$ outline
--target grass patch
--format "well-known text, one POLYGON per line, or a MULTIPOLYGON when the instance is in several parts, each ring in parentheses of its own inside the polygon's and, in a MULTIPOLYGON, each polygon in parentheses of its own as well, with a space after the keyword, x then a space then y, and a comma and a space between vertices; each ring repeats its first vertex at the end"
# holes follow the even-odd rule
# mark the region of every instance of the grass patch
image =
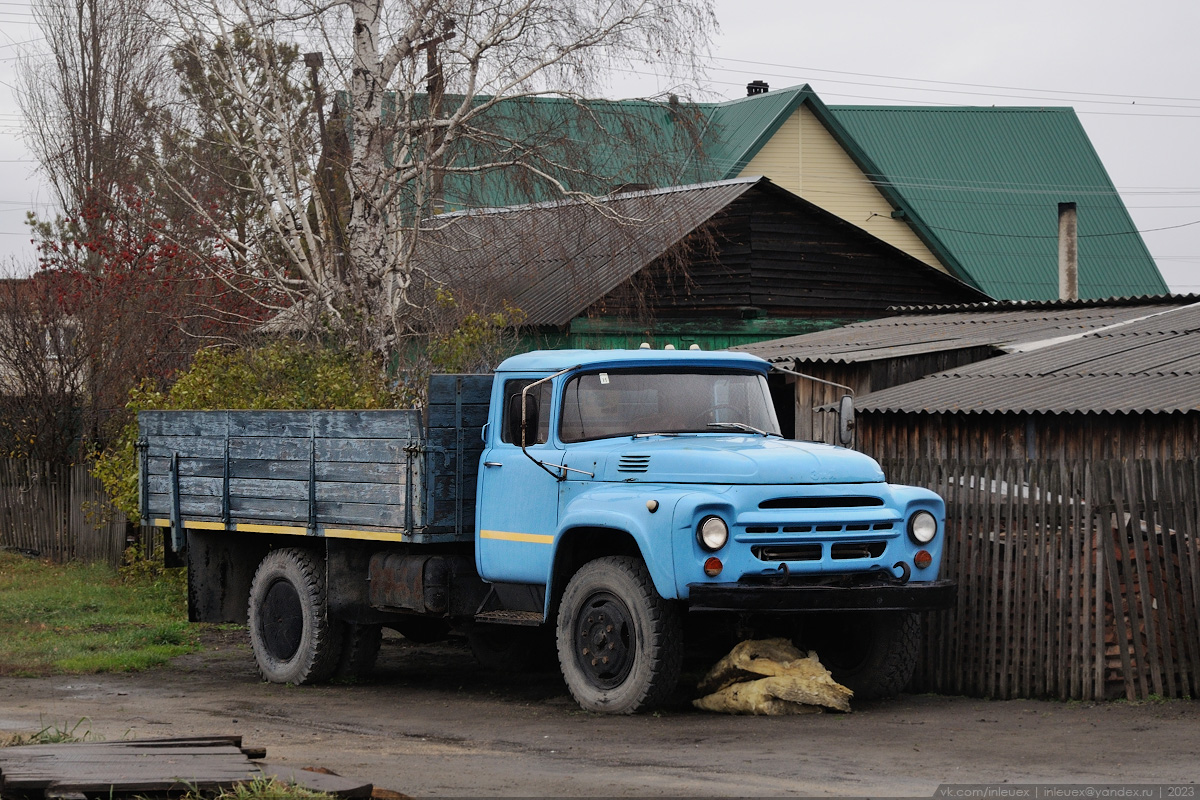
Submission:
MULTIPOLYGON (((332 795, 307 789, 291 784, 282 783, 273 779, 257 779, 237 786, 216 796, 213 800, 319 800, 332 799, 332 795)), ((201 800, 199 795, 189 794, 182 800, 201 800)))
POLYGON ((65 722, 61 727, 56 724, 47 725, 35 733, 26 735, 18 734, 0 737, 0 747, 8 747, 94 741, 99 741, 99 737, 95 736, 85 724, 89 721, 83 717, 73 725, 65 722))
POLYGON ((103 564, 53 564, 29 559, 14 553, 0 551, 0 676, 37 676, 68 673, 95 673, 139 670, 161 664, 170 658, 199 648, 198 629, 186 622, 186 597, 181 570, 164 571, 139 564, 117 571, 103 564))

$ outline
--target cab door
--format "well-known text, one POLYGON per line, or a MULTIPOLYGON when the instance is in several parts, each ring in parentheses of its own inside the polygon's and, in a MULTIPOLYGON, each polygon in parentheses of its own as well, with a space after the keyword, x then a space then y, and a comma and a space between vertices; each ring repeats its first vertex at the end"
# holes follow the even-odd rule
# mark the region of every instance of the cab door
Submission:
POLYGON ((477 568, 483 579, 496 582, 545 584, 550 572, 554 539, 558 523, 559 495, 558 465, 563 463, 564 451, 551 442, 551 384, 546 382, 532 388, 526 395, 534 401, 526 407, 525 450, 521 447, 521 392, 537 378, 509 378, 494 391, 503 392, 502 411, 498 426, 489 426, 488 439, 481 461, 478 491, 478 529, 476 541, 477 568))

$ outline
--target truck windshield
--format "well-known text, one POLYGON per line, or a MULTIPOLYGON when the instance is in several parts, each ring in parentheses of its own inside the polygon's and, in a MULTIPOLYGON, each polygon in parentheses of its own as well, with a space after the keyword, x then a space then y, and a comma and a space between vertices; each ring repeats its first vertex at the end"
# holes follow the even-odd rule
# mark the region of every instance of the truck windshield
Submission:
POLYGON ((779 427, 764 376, 758 373, 707 371, 667 372, 663 371, 613 370, 578 375, 569 380, 565 388, 560 429, 561 441, 571 442, 644 433, 686 433, 744 431, 779 435, 779 427))

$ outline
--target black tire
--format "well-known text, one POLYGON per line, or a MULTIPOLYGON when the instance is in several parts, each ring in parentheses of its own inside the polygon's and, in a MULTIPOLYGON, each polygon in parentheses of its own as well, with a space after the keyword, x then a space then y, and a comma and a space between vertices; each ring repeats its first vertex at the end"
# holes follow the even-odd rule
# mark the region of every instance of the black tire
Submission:
POLYGON ((557 622, 557 645, 560 667, 571 694, 584 710, 616 714, 632 714, 661 704, 670 696, 680 676, 683 649, 682 622, 677 605, 659 596, 645 566, 638 558, 614 556, 589 561, 571 578, 562 597, 557 622))
POLYGON ((342 647, 339 660, 333 677, 350 680, 359 679, 369 675, 375 664, 382 644, 382 625, 376 624, 344 623, 342 647))
POLYGON ((918 659, 922 628, 920 614, 907 612, 881 612, 821 616, 808 624, 798 642, 801 648, 815 650, 823 665, 830 670, 834 679, 854 691, 854 700, 875 700, 891 698, 903 691, 911 679, 918 659))
POLYGON ((320 558, 305 550, 294 548, 271 550, 258 566, 250 589, 248 623, 252 647, 259 671, 264 680, 275 683, 310 684, 328 680, 337 668, 341 654, 343 625, 328 618, 324 569, 320 558))

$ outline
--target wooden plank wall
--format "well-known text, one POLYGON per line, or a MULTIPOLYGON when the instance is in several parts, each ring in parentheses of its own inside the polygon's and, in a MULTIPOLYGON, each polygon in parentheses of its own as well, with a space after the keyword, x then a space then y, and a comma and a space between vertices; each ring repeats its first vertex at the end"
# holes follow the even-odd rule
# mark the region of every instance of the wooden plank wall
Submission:
POLYGON ((493 381, 493 375, 436 375, 431 377, 428 399, 427 480, 427 532, 450 531, 463 538, 473 536, 479 462, 484 446, 482 430, 488 419, 490 397, 493 381))
POLYGON ((951 610, 930 614, 915 689, 995 698, 1036 697, 1094 699, 1198 696, 1200 685, 1200 477, 1197 460, 1052 461, 1044 460, 944 461, 936 458, 883 462, 891 481, 925 486, 939 492, 947 501, 947 538, 941 574, 959 581, 958 601, 951 610))
POLYGON ((62 563, 73 560, 106 562, 114 566, 119 565, 124 551, 127 527, 125 515, 111 506, 100 482, 90 474, 86 465, 63 467, 26 459, 0 459, 0 547, 15 549, 62 563))
POLYGON ((877 459, 930 458, 968 460, 1022 459, 1026 458, 1045 459, 1187 459, 1200 454, 1200 413, 1140 414, 1006 414, 879 413, 859 413, 855 448, 877 459))
POLYGON ((696 311, 738 313, 749 307, 782 317, 856 319, 887 316, 888 309, 897 305, 933 305, 977 301, 980 295, 851 224, 777 192, 757 188, 729 204, 667 256, 659 259, 596 302, 584 316, 638 316, 647 312, 660 319, 695 316, 696 311))
MULTIPOLYGON (((300 525, 310 524, 393 530, 405 528, 409 480, 419 478, 420 470, 411 468, 424 432, 419 410, 374 410, 368 411, 158 411, 139 414, 140 435, 148 441, 147 460, 148 518, 172 517, 172 458, 178 452, 179 512, 183 518, 300 525), (229 508, 223 508, 227 482, 229 508)), ((413 483, 412 497, 421 498, 421 487, 413 483)), ((411 523, 420 526, 424 522, 415 515, 411 523)), ((419 501, 411 511, 419 515, 419 501)))

